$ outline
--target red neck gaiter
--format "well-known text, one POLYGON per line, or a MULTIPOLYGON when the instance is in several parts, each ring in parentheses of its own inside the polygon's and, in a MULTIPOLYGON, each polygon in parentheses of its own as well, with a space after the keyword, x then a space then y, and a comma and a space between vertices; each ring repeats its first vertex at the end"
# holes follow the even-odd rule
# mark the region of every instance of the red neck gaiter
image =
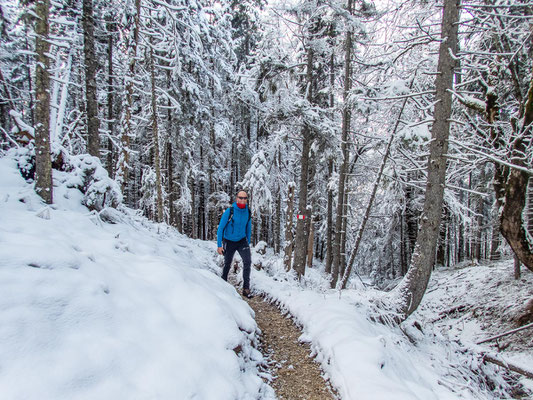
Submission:
POLYGON ((238 207, 238 208, 243 209, 246 207, 246 204, 244 204, 236 203, 238 207))

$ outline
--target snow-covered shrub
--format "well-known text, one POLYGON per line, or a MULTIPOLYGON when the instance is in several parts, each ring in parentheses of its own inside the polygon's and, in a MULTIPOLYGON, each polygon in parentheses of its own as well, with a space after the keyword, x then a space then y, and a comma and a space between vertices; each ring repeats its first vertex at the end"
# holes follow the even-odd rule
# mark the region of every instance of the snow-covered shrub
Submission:
POLYGON ((266 254, 267 244, 265 241, 260 241, 255 245, 254 250, 259 254, 264 255, 266 254))
POLYGON ((15 159, 17 163, 18 168, 23 178, 28 181, 34 179, 35 171, 35 151, 33 145, 26 147, 20 147, 14 150, 15 152, 15 159))
POLYGON ((67 182, 67 187, 77 187, 84 195, 82 203, 90 209, 99 211, 107 207, 111 207, 116 208, 122 201, 122 195, 118 184, 110 178, 105 168, 103 168, 98 158, 87 154, 80 154, 82 155, 70 156, 66 162, 65 167, 69 173, 69 178, 67 182))
POLYGON ((142 196, 139 203, 142 210, 150 213, 147 215, 154 215, 156 208, 157 184, 157 178, 156 173, 154 169, 150 167, 145 167, 147 168, 143 168, 141 182, 141 188, 142 196))

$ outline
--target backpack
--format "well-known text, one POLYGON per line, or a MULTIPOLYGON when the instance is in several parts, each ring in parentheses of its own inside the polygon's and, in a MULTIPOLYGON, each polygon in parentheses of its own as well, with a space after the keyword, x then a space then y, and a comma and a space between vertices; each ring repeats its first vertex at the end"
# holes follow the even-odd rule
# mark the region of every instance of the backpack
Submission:
MULTIPOLYGON (((230 222, 233 219, 234 209, 232 205, 230 208, 230 214, 227 222, 223 230, 222 234, 222 238, 224 238, 224 234, 227 227, 230 222)), ((246 225, 245 232, 247 235, 247 229, 248 223, 251 219, 252 217, 251 212, 249 207, 247 208, 248 212, 248 219, 246 225)))

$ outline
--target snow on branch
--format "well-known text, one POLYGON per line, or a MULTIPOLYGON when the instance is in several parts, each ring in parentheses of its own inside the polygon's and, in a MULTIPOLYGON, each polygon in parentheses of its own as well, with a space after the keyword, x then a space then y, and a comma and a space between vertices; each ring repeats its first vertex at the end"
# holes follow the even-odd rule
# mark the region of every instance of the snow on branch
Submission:
POLYGON ((498 158, 492 155, 472 148, 459 141, 453 139, 449 139, 450 142, 476 154, 485 157, 494 162, 508 167, 514 169, 519 170, 533 176, 533 170, 514 164, 508 162, 498 158))

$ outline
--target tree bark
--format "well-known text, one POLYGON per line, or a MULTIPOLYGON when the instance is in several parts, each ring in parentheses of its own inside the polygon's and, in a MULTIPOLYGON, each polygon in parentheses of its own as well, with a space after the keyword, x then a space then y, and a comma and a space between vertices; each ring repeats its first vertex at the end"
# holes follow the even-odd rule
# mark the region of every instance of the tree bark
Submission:
POLYGON ((108 47, 108 76, 107 99, 107 109, 108 131, 109 136, 108 141, 107 167, 108 175, 112 178, 114 175, 114 158, 113 145, 111 137, 114 137, 114 127, 115 125, 113 107, 113 56, 113 33, 115 30, 115 25, 110 14, 106 19, 107 21, 108 47))
POLYGON ((167 145, 167 151, 168 185, 169 209, 169 224, 176 227, 176 214, 175 210, 174 203, 176 199, 176 194, 174 189, 173 168, 173 155, 172 142, 168 140, 167 145))
MULTIPOLYGON (((333 248, 332 243, 334 239, 333 224, 333 191, 328 184, 327 199, 327 221, 326 244, 326 256, 325 271, 327 274, 331 274, 332 268, 333 253, 333 248)), ((330 158, 328 168, 328 177, 331 177, 333 172, 333 160, 330 158)))
POLYGON ((310 215, 308 225, 308 237, 307 258, 307 267, 312 267, 313 263, 313 255, 314 233, 314 226, 313 219, 312 215, 310 215))
MULTIPOLYGON (((298 214, 305 215, 305 219, 298 219, 296 225, 295 245, 294 256, 294 269, 297 273, 298 277, 302 277, 305 273, 307 249, 307 224, 310 218, 307 207, 308 196, 309 172, 309 162, 312 137, 312 133, 310 127, 304 122, 302 133, 302 152, 300 162, 301 167, 299 191, 298 214)), ((310 104, 313 98, 313 50, 309 47, 307 51, 307 77, 306 79, 307 97, 310 104)))
POLYGON ((514 278, 515 280, 519 280, 521 277, 521 263, 517 255, 515 253, 514 258, 514 278))
POLYGON ((117 172, 118 178, 125 201, 129 200, 130 205, 133 199, 129 199, 127 187, 129 180, 130 168, 131 138, 134 137, 133 132, 133 125, 132 121, 133 113, 133 102, 134 88, 133 81, 135 74, 140 24, 141 0, 135 0, 135 5, 136 11, 134 17, 134 22, 133 26, 134 34, 134 38, 133 43, 128 44, 128 61, 129 63, 125 79, 126 97, 124 116, 124 123, 122 127, 121 142, 121 152, 117 172))
POLYGON ((308 176, 309 154, 311 141, 309 127, 305 126, 303 129, 303 142, 301 160, 300 158, 301 171, 299 191, 298 214, 306 217, 304 219, 298 218, 296 224, 296 228, 294 252, 294 268, 300 278, 305 274, 305 263, 307 251, 307 236, 306 234, 307 226, 310 216, 307 211, 308 176))
MULTIPOLYGON (((152 135, 154 159, 154 166, 156 177, 156 213, 155 217, 157 222, 163 222, 163 198, 162 191, 161 168, 160 156, 159 139, 158 119, 155 74, 155 63, 152 46, 150 46, 150 58, 151 80, 151 96, 152 118, 152 135)), ((151 37, 149 42, 152 42, 151 37)))
POLYGON ((452 101, 451 90, 453 82, 456 49, 458 40, 459 0, 444 0, 444 4, 441 33, 442 39, 439 50, 438 73, 435 81, 437 102, 435 105, 434 120, 432 128, 432 139, 430 143, 425 200, 417 242, 409 270, 393 293, 400 298, 395 302, 400 320, 404 320, 416 310, 422 299, 427 287, 435 259, 435 251, 442 213, 443 198, 446 172, 446 156, 448 149, 448 142, 452 101))
POLYGON ((92 0, 83 0, 83 12, 82 21, 84 33, 84 49, 85 71, 86 104, 87 120, 87 130, 88 138, 87 147, 88 153, 96 157, 100 157, 100 141, 99 132, 100 122, 98 116, 97 90, 96 83, 96 74, 97 64, 95 56, 95 50, 93 5, 92 0))
MULTIPOLYGON (((345 183, 349 160, 348 145, 348 134, 351 123, 351 109, 348 104, 348 98, 349 92, 352 86, 351 72, 352 32, 351 27, 346 31, 345 54, 343 100, 343 109, 341 135, 341 147, 342 161, 339 170, 338 197, 336 213, 335 228, 336 231, 335 238, 332 248, 333 253, 331 270, 331 288, 335 288, 338 282, 341 265, 341 241, 344 233, 342 229, 344 217, 346 219, 344 202, 345 196, 345 183)), ((347 7, 347 12, 351 15, 353 11, 352 6, 352 0, 348 0, 347 7)))
POLYGON ((35 117, 35 142, 36 170, 35 189, 38 195, 40 195, 47 204, 53 204, 52 169, 50 151, 50 93, 49 60, 48 56, 50 45, 48 41, 49 27, 49 0, 37 0, 35 8, 35 12, 38 18, 35 25, 36 43, 37 63, 35 71, 35 92, 36 96, 35 117))
POLYGON ((287 212, 286 211, 287 218, 285 228, 285 242, 284 257, 285 267, 288 272, 292 268, 292 256, 294 244, 293 229, 294 207, 294 193, 295 185, 291 182, 288 187, 287 212))
POLYGON ((282 192, 278 191, 278 195, 276 201, 275 225, 274 234, 274 250, 276 254, 280 254, 281 242, 281 193, 282 192))

